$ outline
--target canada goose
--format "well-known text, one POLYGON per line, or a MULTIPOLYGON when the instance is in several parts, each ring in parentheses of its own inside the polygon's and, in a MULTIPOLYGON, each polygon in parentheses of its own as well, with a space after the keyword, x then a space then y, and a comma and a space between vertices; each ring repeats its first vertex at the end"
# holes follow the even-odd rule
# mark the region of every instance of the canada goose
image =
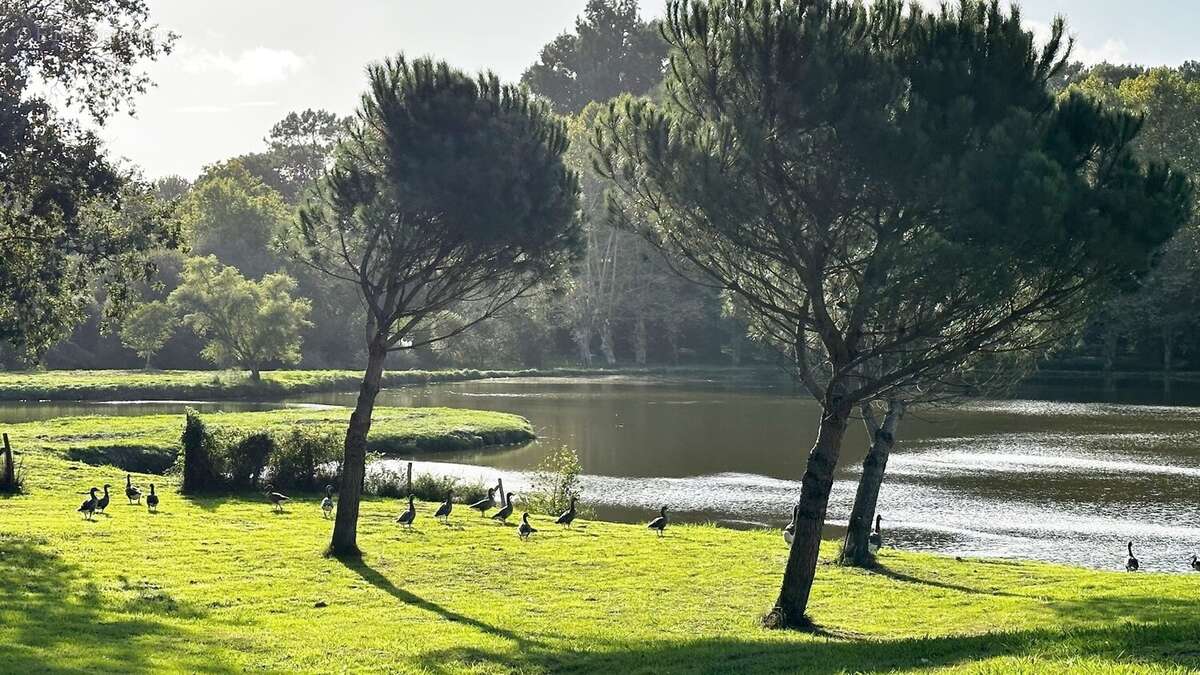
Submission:
POLYGON ((414 504, 414 498, 411 494, 408 498, 408 508, 397 517, 396 522, 407 527, 411 528, 412 524, 415 519, 416 512, 414 504))
POLYGON ((576 507, 577 498, 573 496, 570 499, 569 508, 556 519, 555 523, 569 527, 570 527, 577 514, 576 507))
POLYGON ((290 500, 290 498, 281 493, 273 491, 273 485, 268 485, 265 493, 268 499, 273 505, 277 512, 283 512, 283 503, 290 500))
POLYGON ((452 492, 448 492, 445 500, 438 508, 435 513, 435 518, 441 519, 443 523, 448 523, 452 508, 452 492))
POLYGON ((667 511, 668 507, 665 505, 660 508, 660 516, 654 519, 648 523, 647 527, 657 531, 659 536, 663 536, 664 531, 668 524, 667 511))
POLYGON ((526 512, 522 514, 522 521, 518 528, 518 532, 519 538, 525 540, 532 534, 538 531, 529 524, 528 519, 528 513, 526 512))
POLYGON ((505 503, 502 508, 490 517, 495 520, 506 523, 508 517, 510 517, 513 511, 513 506, 512 501, 513 493, 506 494, 505 503))
POLYGON ((882 545, 881 520, 881 516, 877 515, 875 521, 875 526, 868 538, 868 550, 872 555, 878 552, 882 545))
POLYGON ((103 489, 104 495, 97 501, 95 509, 97 511, 103 513, 109 504, 110 502, 110 496, 109 491, 112 486, 109 484, 104 484, 103 489))
POLYGON ((1200 571, 1200 559, 1197 558, 1196 554, 1193 554, 1192 559, 1190 564, 1193 571, 1200 571))
POLYGON ((149 511, 156 513, 159 502, 159 498, 156 493, 154 483, 149 485, 150 492, 146 500, 149 511))
POLYGON ((99 490, 97 487, 92 487, 89 492, 89 498, 83 501, 83 502, 77 511, 83 514, 86 519, 91 520, 96 508, 98 499, 96 494, 99 490))
POLYGON ((490 509, 495 505, 494 501, 494 497, 496 490, 495 488, 489 488, 487 497, 469 505, 469 508, 479 511, 482 518, 486 513, 486 511, 490 509))
POLYGON ((324 516, 327 520, 333 511, 334 505, 332 497, 333 488, 332 485, 326 485, 325 490, 326 494, 321 503, 321 507, 324 516))
POLYGON ((141 500, 141 491, 131 483, 131 475, 127 473, 127 484, 125 489, 125 493, 130 504, 136 503, 140 504, 141 500))
POLYGON ((793 513, 791 522, 783 529, 783 538, 788 545, 792 544, 794 540, 800 506, 797 503, 793 508, 793 513))
POLYGON ((1139 567, 1139 561, 1133 554, 1131 540, 1128 544, 1128 557, 1126 563, 1126 571, 1138 571, 1139 567))

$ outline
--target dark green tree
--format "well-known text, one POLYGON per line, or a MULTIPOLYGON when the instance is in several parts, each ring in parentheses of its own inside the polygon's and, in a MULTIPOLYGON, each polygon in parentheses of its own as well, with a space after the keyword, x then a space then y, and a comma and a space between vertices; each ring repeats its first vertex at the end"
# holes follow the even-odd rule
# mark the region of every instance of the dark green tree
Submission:
POLYGON ((953 377, 965 364, 1015 351, 1043 349, 1076 328, 1088 308, 1147 267, 1151 255, 1186 218, 1191 195, 1187 179, 1161 165, 1144 166, 1131 152, 1141 122, 1078 95, 1055 100, 1047 81, 1062 65, 1066 48, 1061 21, 1040 50, 1014 10, 1006 13, 996 2, 965 1, 932 13, 891 0, 863 4, 849 0, 687 0, 669 2, 665 30, 671 50, 664 105, 627 98, 613 102, 597 124, 597 164, 616 186, 612 217, 625 227, 643 227, 648 240, 690 261, 709 277, 741 297, 757 333, 787 352, 792 373, 822 405, 821 423, 803 475, 796 534, 769 626, 803 626, 834 474, 848 421, 859 404, 953 377))
POLYGON ((173 36, 161 34, 150 22, 144 0, 50 0, 43 2, 7 2, 0 4, 0 338, 28 357, 36 358, 82 317, 81 301, 93 280, 102 279, 108 285, 109 310, 118 314, 128 298, 127 286, 151 272, 143 254, 152 248, 175 245, 175 231, 167 218, 144 207, 147 190, 108 163, 98 137, 52 105, 43 92, 55 91, 68 109, 100 124, 150 85, 141 65, 169 52, 173 36))
POLYGON ((354 125, 338 149, 336 163, 316 198, 301 213, 299 259, 360 289, 366 310, 367 363, 358 399, 346 433, 338 513, 329 551, 337 555, 357 553, 356 528, 365 468, 366 441, 387 355, 392 351, 417 348, 454 337, 484 320, 568 267, 581 245, 577 220, 579 181, 562 162, 568 143, 564 125, 523 89, 501 84, 492 73, 471 77, 441 62, 400 57, 369 66, 370 89, 363 97, 354 125))
POLYGON ((656 22, 646 22, 640 19, 637 0, 589 0, 583 16, 576 19, 575 33, 563 33, 543 47, 538 61, 523 74, 522 82, 551 102, 557 112, 573 114, 578 113, 591 101, 603 101, 623 93, 641 95, 651 90, 661 81, 667 45, 662 39, 656 22))

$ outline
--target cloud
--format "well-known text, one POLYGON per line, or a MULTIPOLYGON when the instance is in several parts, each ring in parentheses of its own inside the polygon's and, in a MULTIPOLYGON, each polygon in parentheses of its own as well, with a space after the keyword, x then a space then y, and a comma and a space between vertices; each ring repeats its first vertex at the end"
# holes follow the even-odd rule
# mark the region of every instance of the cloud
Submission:
POLYGON ((305 59, 288 49, 274 49, 260 46, 248 50, 244 50, 232 57, 223 52, 218 52, 188 47, 185 43, 179 50, 180 62, 184 71, 191 74, 208 73, 220 73, 232 75, 236 84, 249 86, 280 82, 285 80, 305 66, 305 59))
POLYGON ((1130 61, 1128 47, 1124 41, 1110 38, 1104 42, 1100 48, 1089 48, 1077 43, 1073 55, 1075 59, 1087 65, 1092 65, 1103 62, 1107 62, 1115 64, 1122 64, 1130 61))
POLYGON ((244 102, 221 104, 206 104, 185 106, 177 107, 174 111, 178 113, 193 114, 214 114, 230 112, 239 109, 265 107, 272 107, 280 105, 275 101, 248 101, 244 102))

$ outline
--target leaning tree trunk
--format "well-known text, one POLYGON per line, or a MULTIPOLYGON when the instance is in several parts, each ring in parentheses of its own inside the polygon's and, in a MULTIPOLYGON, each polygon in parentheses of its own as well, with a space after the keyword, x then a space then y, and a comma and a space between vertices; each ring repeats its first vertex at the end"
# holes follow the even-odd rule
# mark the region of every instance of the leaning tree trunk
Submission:
POLYGON ((868 548, 868 541, 888 460, 895 443, 896 428, 904 410, 904 403, 894 400, 889 402, 889 409, 882 424, 875 423, 873 415, 864 405, 864 417, 873 441, 863 464, 863 472, 858 485, 839 561, 843 565, 858 567, 869 567, 875 562, 868 548))
POLYGON ((378 336, 369 346, 367 367, 361 384, 356 406, 351 416, 344 444, 344 455, 334 530, 328 552, 334 556, 356 555, 360 553, 356 541, 356 529, 365 475, 365 460, 367 439, 371 424, 374 405, 381 386, 384 363, 387 355, 386 343, 378 336))
POLYGON ((605 358, 606 364, 611 367, 616 365, 616 358, 611 323, 606 319, 601 324, 600 330, 601 346, 601 350, 605 358))
POLYGON ((591 342, 592 330, 590 326, 577 326, 572 331, 572 337, 576 344, 579 350, 580 361, 584 367, 590 368, 592 364, 591 342))
POLYGON ((767 615, 765 623, 770 627, 787 628, 804 628, 810 625, 805 614, 815 574, 828 503, 833 483, 834 473, 852 407, 840 396, 827 393, 823 406, 823 412, 817 438, 809 456, 803 479, 796 517, 796 530, 787 561, 779 597, 773 610, 767 615))

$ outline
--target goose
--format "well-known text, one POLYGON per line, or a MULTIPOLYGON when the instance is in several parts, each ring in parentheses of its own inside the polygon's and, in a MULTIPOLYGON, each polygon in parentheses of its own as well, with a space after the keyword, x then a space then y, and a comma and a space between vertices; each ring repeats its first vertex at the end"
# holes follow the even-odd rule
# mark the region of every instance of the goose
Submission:
POLYGON ((283 511, 283 503, 290 500, 290 498, 281 493, 273 491, 273 485, 268 485, 265 493, 268 499, 273 505, 276 511, 282 513, 283 511))
POLYGON ((868 549, 869 553, 874 554, 878 552, 882 545, 881 520, 881 516, 877 515, 875 521, 874 529, 873 529, 868 538, 868 549))
POLYGON ((1198 559, 1196 554, 1193 554, 1192 559, 1190 564, 1193 571, 1200 571, 1200 559, 1198 559))
POLYGON ((528 513, 524 512, 522 515, 522 521, 518 528, 518 534, 520 539, 527 540, 530 535, 537 532, 538 530, 534 528, 529 524, 528 517, 528 513))
POLYGON ((408 498, 408 508, 397 517, 396 522, 407 527, 411 528, 416 515, 416 512, 414 504, 414 498, 411 494, 408 498))
POLYGON ((332 497, 333 488, 332 485, 326 485, 325 490, 326 494, 321 503, 321 507, 324 516, 327 520, 333 511, 334 505, 332 497))
POLYGON ((512 501, 513 493, 509 492, 506 496, 505 503, 502 508, 490 517, 495 520, 506 523, 508 517, 510 517, 513 511, 513 506, 512 501))
POLYGON ((103 514, 110 502, 110 495, 109 491, 112 486, 109 484, 104 484, 103 489, 104 494, 96 503, 95 510, 103 514))
POLYGON ((494 497, 496 490, 495 488, 489 488, 487 497, 469 505, 469 508, 479 511, 482 518, 486 513, 486 511, 490 509, 495 505, 494 501, 494 497))
POLYGON ((665 505, 660 508, 660 516, 649 522, 647 526, 650 529, 656 530, 659 536, 663 536, 664 531, 668 524, 667 511, 668 507, 665 505))
POLYGON ((563 525, 567 527, 570 527, 577 514, 576 506, 577 498, 573 495, 570 500, 569 508, 556 519, 555 524, 563 525))
POLYGON ((131 483, 131 475, 127 473, 127 484, 125 489, 125 493, 130 504, 136 503, 140 504, 141 500, 141 491, 131 483))
POLYGON ((789 546, 793 543, 795 535, 800 507, 797 503, 793 508, 793 513, 791 522, 783 529, 783 537, 785 541, 789 546))
POLYGON ((452 492, 448 492, 446 499, 438 508, 435 513, 435 518, 441 519, 444 524, 448 524, 449 519, 452 509, 452 492))
POLYGON ((99 490, 97 487, 92 487, 89 492, 89 498, 83 501, 83 502, 77 511, 83 514, 86 519, 91 520, 96 508, 98 499, 96 494, 99 490))
POLYGON ((150 492, 146 499, 147 506, 149 511, 156 513, 159 502, 159 498, 155 491, 155 487, 154 483, 149 485, 150 492))
POLYGON ((1128 544, 1128 557, 1126 563, 1126 570, 1131 572, 1139 570, 1139 561, 1133 554, 1131 540, 1128 544))

